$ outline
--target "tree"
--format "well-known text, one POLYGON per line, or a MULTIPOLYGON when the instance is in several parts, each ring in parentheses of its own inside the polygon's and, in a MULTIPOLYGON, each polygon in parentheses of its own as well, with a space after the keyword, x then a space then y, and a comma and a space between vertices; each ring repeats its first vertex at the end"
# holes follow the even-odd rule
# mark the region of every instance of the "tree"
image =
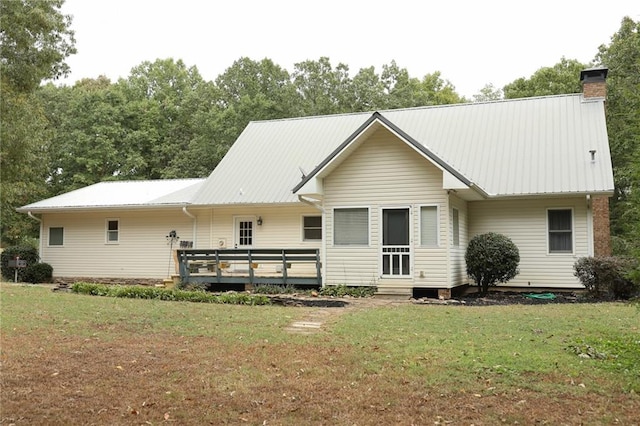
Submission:
POLYGON ((633 254, 640 259, 640 22, 636 22, 625 16, 617 33, 612 36, 610 44, 600 46, 596 59, 597 63, 608 68, 607 122, 612 160, 614 168, 615 194, 611 201, 611 227, 614 238, 614 250, 619 254, 633 254))
POLYGON ((503 90, 505 99, 509 99, 574 93, 580 93, 582 89, 578 77, 581 71, 589 67, 590 65, 580 63, 579 61, 562 57, 560 62, 551 67, 544 67, 539 69, 528 79, 524 78, 520 78, 504 86, 503 90))
POLYGON ((513 278, 519 273, 518 266, 520 260, 518 247, 512 242, 512 240, 504 235, 495 233, 487 233, 476 236, 470 241, 465 254, 467 273, 476 283, 480 292, 484 294, 488 292, 489 286, 493 286, 499 283, 505 283, 513 278))
POLYGON ((341 62, 334 69, 328 57, 322 57, 317 61, 308 60, 294 64, 293 83, 298 93, 301 97, 302 115, 306 116, 313 115, 322 115, 348 112, 348 108, 355 103, 348 97, 351 93, 351 80, 349 76, 349 67, 341 62))
POLYGON ((503 93, 502 89, 496 88, 491 82, 482 88, 478 94, 473 95, 473 102, 485 102, 490 101, 499 100, 503 98, 503 93))
POLYGON ((35 221, 15 212, 15 207, 37 200, 44 192, 45 169, 41 166, 48 147, 48 130, 44 113, 33 94, 42 80, 57 78, 66 74, 69 69, 64 59, 75 52, 73 33, 70 29, 71 18, 59 13, 64 0, 15 0, 0 2, 0 113, 2 117, 0 159, 0 194, 2 213, 2 243, 15 244, 38 233, 35 221))
POLYGON ((76 53, 74 33, 70 28, 72 19, 70 15, 64 15, 59 12, 65 0, 12 0, 0 2, 0 44, 1 48, 0 73, 8 85, 18 92, 32 92, 45 79, 56 79, 69 73, 69 66, 63 61, 70 55, 76 53))

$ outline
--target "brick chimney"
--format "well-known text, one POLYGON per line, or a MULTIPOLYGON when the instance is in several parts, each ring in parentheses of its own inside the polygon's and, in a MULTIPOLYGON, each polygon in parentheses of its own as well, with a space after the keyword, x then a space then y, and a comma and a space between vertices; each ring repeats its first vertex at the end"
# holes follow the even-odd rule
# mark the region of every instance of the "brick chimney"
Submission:
POLYGON ((597 98, 599 99, 606 98, 607 93, 606 80, 608 72, 608 69, 603 67, 596 67, 582 70, 579 77, 583 87, 583 96, 585 99, 592 98, 597 98))
MULTIPOLYGON (((609 197, 603 196, 593 196, 591 205, 593 216, 593 222, 594 256, 611 256, 610 218, 609 213, 609 197)), ((606 80, 608 72, 607 68, 601 67, 599 68, 592 68, 581 71, 580 78, 583 88, 583 97, 585 101, 600 99, 606 99, 607 91, 606 80)))

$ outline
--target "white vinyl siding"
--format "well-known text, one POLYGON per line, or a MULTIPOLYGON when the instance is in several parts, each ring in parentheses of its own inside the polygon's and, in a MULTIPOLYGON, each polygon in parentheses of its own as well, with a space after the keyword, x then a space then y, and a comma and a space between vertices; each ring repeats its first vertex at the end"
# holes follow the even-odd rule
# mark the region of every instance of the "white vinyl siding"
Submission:
POLYGON ((532 200, 494 200, 469 202, 471 236, 489 232, 496 232, 509 236, 519 249, 520 255, 519 275, 504 285, 508 286, 558 288, 583 288, 573 273, 573 265, 578 258, 589 255, 589 234, 587 230, 587 209, 585 197, 532 200), (565 209, 570 208, 573 213, 573 253, 548 253, 548 209, 565 209))
MULTIPOLYGON (((385 129, 379 129, 360 145, 324 179, 325 232, 328 237, 325 263, 326 267, 325 282, 331 284, 430 287, 436 288, 448 286, 446 247, 422 246, 420 234, 420 206, 427 205, 447 206, 447 194, 442 188, 442 172, 429 161, 385 129), (410 206, 412 263, 412 275, 406 278, 381 278, 381 249, 382 211, 386 208, 395 208, 399 206, 410 206), (369 206, 369 246, 336 246, 333 241, 334 236, 333 209, 349 206, 369 206)), ((447 228, 441 225, 438 229, 438 242, 446 241, 447 228)), ((437 212, 440 223, 446 223, 447 208, 439 208, 437 212)))
POLYGON ((106 242, 109 244, 113 244, 118 243, 119 239, 119 221, 116 219, 108 219, 106 222, 106 242))
POLYGON ((152 278, 159 279, 166 278, 168 269, 172 272, 175 270, 166 236, 174 228, 181 239, 192 239, 194 222, 179 209, 170 210, 154 209, 152 214, 148 211, 126 211, 118 212, 119 220, 119 231, 127 233, 126 241, 121 238, 116 248, 105 243, 105 225, 107 218, 112 217, 113 212, 92 212, 45 214, 41 217, 45 228, 51 223, 64 228, 64 251, 56 250, 54 246, 46 245, 41 254, 42 261, 52 265, 54 277, 130 278, 152 278))
POLYGON ((449 205, 452 206, 451 210, 450 219, 451 223, 449 228, 451 233, 449 252, 449 285, 453 287, 465 284, 469 282, 466 272, 465 254, 469 239, 468 234, 468 203, 454 195, 449 195, 449 205))
POLYGON ((49 232, 48 245, 51 246, 63 246, 64 244, 64 228, 62 227, 51 227, 49 228, 49 232))
POLYGON ((433 247, 438 246, 438 225, 439 219, 437 206, 420 206, 420 245, 424 247, 433 247))
POLYGON ((334 245, 338 246, 365 245, 369 245, 369 212, 367 208, 336 208, 333 215, 334 225, 334 245))

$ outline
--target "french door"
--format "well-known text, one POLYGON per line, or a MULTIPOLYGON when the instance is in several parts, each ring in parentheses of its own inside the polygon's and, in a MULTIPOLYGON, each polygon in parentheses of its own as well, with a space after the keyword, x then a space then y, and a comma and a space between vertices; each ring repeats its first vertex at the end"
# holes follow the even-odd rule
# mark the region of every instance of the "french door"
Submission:
POLYGON ((382 275, 389 277, 406 277, 411 275, 411 258, 410 233, 410 208, 386 208, 382 210, 382 238, 381 255, 382 275))

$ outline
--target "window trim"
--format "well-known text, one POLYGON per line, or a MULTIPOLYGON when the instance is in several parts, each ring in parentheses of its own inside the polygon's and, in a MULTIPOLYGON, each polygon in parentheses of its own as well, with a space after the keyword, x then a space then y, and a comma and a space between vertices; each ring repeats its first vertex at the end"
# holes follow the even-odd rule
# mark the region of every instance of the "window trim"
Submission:
POLYGON ((117 218, 109 218, 105 219, 105 244, 114 245, 119 244, 120 242, 120 220, 117 218), (116 222, 118 228, 114 231, 109 229, 109 224, 112 222, 116 222), (114 232, 115 232, 117 237, 116 240, 110 240, 109 235, 114 232))
POLYGON ((575 252, 575 222, 574 211, 573 207, 551 207, 546 209, 546 237, 547 255, 556 256, 569 255, 573 256, 575 252), (552 231, 550 230, 549 211, 569 211, 571 220, 571 227, 570 231, 561 231, 555 230, 555 232, 570 232, 571 236, 571 251, 552 251, 550 245, 550 235, 552 231))
POLYGON ((324 222, 322 214, 314 215, 310 214, 306 214, 301 216, 301 240, 304 242, 315 242, 322 241, 323 237, 323 222, 324 222), (305 218, 317 217, 320 218, 320 226, 318 227, 313 226, 307 227, 305 225, 305 218), (306 238, 306 230, 320 230, 320 238, 306 238))
POLYGON ((65 234, 63 226, 49 226, 48 228, 47 243, 47 247, 64 247, 65 243, 65 241, 64 234, 65 234), (62 231, 62 242, 59 244, 52 244, 51 241, 51 230, 53 229, 61 229, 62 231))
POLYGON ((419 238, 418 243, 419 247, 424 248, 438 248, 441 246, 440 233, 440 206, 437 204, 423 204, 418 206, 418 220, 419 238), (436 241, 435 245, 426 245, 422 244, 422 209, 426 207, 434 207, 436 212, 436 241))
POLYGON ((372 210, 370 206, 340 206, 332 208, 332 246, 341 248, 356 247, 371 247, 371 212, 372 210), (367 211, 367 242, 363 244, 336 244, 335 240, 336 226, 335 214, 336 210, 348 210, 351 209, 362 209, 367 211))

